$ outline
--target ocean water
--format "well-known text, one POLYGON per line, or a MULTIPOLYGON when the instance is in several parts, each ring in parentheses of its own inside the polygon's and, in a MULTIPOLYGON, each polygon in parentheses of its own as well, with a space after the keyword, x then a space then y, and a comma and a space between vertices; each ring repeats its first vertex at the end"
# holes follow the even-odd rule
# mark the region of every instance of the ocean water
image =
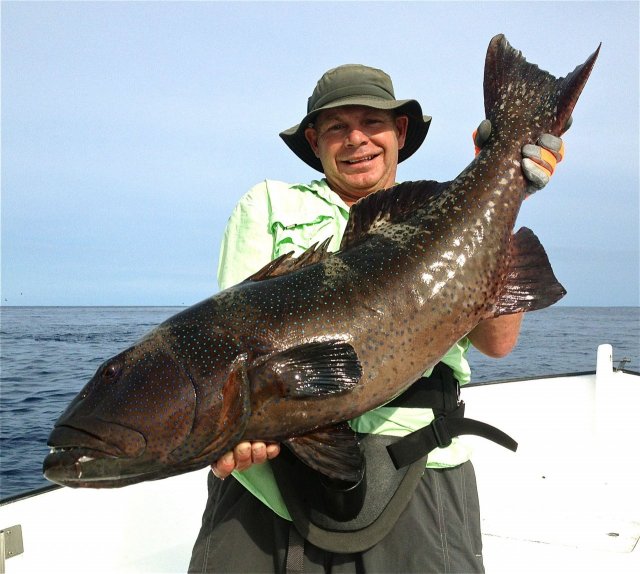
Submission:
MULTIPOLYGON (((127 347, 156 325, 181 309, 174 307, 0 307, 0 499, 48 485, 41 473, 42 461, 48 451, 46 440, 54 422, 103 361, 127 347)), ((594 370, 597 345, 610 342, 614 349, 614 364, 628 357, 625 369, 640 371, 640 307, 554 307, 526 315, 517 347, 508 357, 498 360, 488 358, 472 349, 469 355, 475 383, 532 376, 594 370)))

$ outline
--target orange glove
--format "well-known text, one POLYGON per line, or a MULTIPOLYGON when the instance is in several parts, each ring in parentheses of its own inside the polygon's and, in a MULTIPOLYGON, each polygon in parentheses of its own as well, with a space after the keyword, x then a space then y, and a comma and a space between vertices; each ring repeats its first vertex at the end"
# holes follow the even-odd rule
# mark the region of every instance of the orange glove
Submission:
POLYGON ((524 174, 534 189, 530 190, 532 193, 544 187, 549 181, 551 176, 554 172, 556 165, 563 159, 564 153, 564 145, 561 138, 548 134, 543 134, 537 141, 538 145, 526 144, 522 149, 523 160, 522 161, 522 169, 524 174))
MULTIPOLYGON (((522 172, 530 184, 528 192, 530 194, 544 187, 549 181, 555 170, 556 165, 564 158, 564 145, 561 138, 548 134, 544 134, 537 140, 537 145, 529 144, 524 145, 522 149, 522 172)), ((485 118, 473 133, 475 152, 476 156, 491 135, 491 122, 485 118)), ((564 130, 569 129, 573 118, 569 118, 564 130)))

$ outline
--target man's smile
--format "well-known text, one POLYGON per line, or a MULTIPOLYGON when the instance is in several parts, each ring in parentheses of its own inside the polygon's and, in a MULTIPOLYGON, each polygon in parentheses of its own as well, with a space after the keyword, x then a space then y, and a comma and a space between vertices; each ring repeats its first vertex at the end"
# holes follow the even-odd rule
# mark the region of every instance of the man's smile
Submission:
POLYGON ((381 154, 379 153, 375 154, 373 154, 365 156, 359 158, 355 158, 340 160, 344 163, 351 165, 355 165, 366 162, 371 161, 376 158, 381 154))

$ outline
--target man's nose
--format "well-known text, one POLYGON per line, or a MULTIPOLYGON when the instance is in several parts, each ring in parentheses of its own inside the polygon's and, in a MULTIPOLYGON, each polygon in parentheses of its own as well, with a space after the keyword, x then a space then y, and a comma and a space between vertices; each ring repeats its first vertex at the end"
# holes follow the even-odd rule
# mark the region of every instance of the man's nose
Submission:
POLYGON ((345 144, 349 147, 353 147, 361 145, 368 140, 368 136, 363 131, 358 128, 352 128, 347 134, 345 138, 345 144))

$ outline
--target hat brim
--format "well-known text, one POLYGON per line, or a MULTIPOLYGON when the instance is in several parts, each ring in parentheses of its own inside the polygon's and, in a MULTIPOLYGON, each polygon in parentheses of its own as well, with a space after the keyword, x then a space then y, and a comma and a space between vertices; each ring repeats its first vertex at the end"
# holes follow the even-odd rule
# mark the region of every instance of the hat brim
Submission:
POLYGON ((358 105, 387 110, 395 110, 398 115, 407 115, 409 119, 404 146, 398 152, 398 162, 400 163, 415 153, 426 137, 431 121, 431 117, 423 114, 420 104, 415 100, 384 100, 380 98, 365 96, 338 99, 306 115, 300 123, 284 131, 279 134, 287 146, 301 159, 308 165, 319 172, 324 173, 321 162, 316 156, 305 138, 304 131, 312 123, 321 111, 328 109, 350 105, 358 105))

